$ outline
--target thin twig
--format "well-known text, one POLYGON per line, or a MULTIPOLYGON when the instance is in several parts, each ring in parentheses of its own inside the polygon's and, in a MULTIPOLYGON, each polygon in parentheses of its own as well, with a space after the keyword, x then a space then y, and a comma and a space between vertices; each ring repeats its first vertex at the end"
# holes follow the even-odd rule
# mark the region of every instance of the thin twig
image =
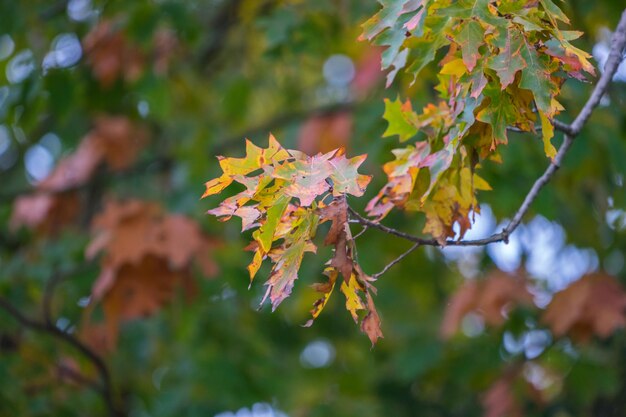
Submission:
MULTIPOLYGON (((508 225, 500 232, 482 239, 472 240, 446 241, 444 246, 483 246, 491 243, 502 242, 508 242, 509 237, 519 225, 543 186, 549 182, 560 166, 566 154, 572 145, 575 138, 580 132, 605 93, 622 59, 622 54, 626 44, 626 9, 624 11, 612 39, 610 53, 605 66, 604 71, 582 109, 571 125, 553 120, 555 128, 565 133, 563 142, 554 159, 544 172, 535 182, 525 197, 521 205, 508 225)), ((383 225, 378 222, 367 219, 349 207, 350 214, 358 223, 416 243, 420 245, 442 246, 437 240, 420 237, 383 225)))
POLYGON ((388 270, 401 261, 412 252, 420 246, 420 243, 415 243, 415 244, 411 246, 408 250, 403 253, 388 264, 380 271, 379 272, 372 275, 371 278, 376 279, 388 271, 388 270))
POLYGON ((71 379, 77 383, 81 385, 86 386, 95 391, 100 393, 100 388, 97 382, 90 378, 77 371, 71 367, 61 364, 57 364, 57 371, 59 378, 63 379, 65 377, 71 379))
POLYGON ((115 417, 120 417, 126 414, 118 409, 113 398, 112 389, 112 383, 108 369, 102 358, 78 339, 72 335, 60 329, 50 322, 42 322, 29 318, 23 314, 4 297, 0 297, 0 307, 12 316, 24 327, 29 328, 37 332, 48 334, 56 338, 73 347, 92 363, 98 372, 102 385, 99 389, 99 391, 107 407, 110 416, 115 417))
POLYGON ((365 225, 362 228, 357 234, 353 236, 352 240, 355 240, 362 235, 368 230, 369 226, 365 225))

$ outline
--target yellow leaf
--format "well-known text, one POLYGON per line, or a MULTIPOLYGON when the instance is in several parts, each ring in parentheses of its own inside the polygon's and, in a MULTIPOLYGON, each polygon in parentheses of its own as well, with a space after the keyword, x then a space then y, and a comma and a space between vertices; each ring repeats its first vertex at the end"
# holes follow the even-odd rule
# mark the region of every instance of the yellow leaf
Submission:
POLYGON ((444 75, 453 75, 459 77, 466 73, 467 69, 462 59, 454 59, 445 64, 441 69, 440 73, 444 75))
POLYGON ((355 274, 353 273, 350 278, 348 283, 344 280, 341 286, 341 290, 346 297, 346 308, 350 313, 354 319, 355 323, 358 322, 358 316, 357 311, 365 309, 365 306, 362 301, 359 295, 358 296, 358 291, 365 291, 361 285, 358 281, 355 274))
POLYGON ((539 111, 542 129, 542 134, 544 147, 544 151, 551 160, 555 157, 557 152, 555 147, 551 142, 551 140, 554 135, 554 128, 551 122, 548 118, 543 112, 539 111))

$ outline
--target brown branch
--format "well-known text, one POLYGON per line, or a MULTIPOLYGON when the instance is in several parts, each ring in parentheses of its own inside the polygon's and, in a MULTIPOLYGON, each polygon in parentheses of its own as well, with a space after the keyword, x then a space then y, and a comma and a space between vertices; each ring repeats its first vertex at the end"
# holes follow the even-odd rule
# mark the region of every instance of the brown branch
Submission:
POLYGON ((393 260, 388 264, 380 271, 379 272, 372 275, 371 278, 376 279, 388 271, 388 270, 401 261, 407 256, 421 245, 420 243, 414 243, 410 248, 393 260))
POLYGON ((0 297, 0 307, 15 319, 19 324, 36 332, 47 334, 71 346, 89 360, 96 369, 101 379, 101 386, 97 389, 106 405, 108 412, 111 417, 121 417, 127 414, 117 407, 113 397, 112 383, 109 371, 103 359, 86 345, 77 338, 69 333, 60 329, 53 324, 51 319, 49 318, 44 322, 29 318, 22 313, 4 297, 0 297))
MULTIPOLYGON (((554 120, 553 124, 555 128, 565 133, 563 142, 554 159, 544 172, 535 182, 525 197, 521 205, 508 225, 501 231, 483 239, 471 240, 447 240, 445 246, 483 246, 491 243, 502 242, 507 243, 509 237, 519 225, 540 191, 552 178, 560 166, 566 154, 605 93, 622 59, 622 54, 626 45, 626 9, 624 11, 612 39, 610 53, 603 72, 587 101, 578 115, 570 125, 554 120)), ((378 222, 367 219, 349 207, 350 214, 356 221, 364 226, 377 229, 389 234, 414 242, 418 245, 441 246, 439 242, 435 240, 414 235, 383 225, 378 222)))

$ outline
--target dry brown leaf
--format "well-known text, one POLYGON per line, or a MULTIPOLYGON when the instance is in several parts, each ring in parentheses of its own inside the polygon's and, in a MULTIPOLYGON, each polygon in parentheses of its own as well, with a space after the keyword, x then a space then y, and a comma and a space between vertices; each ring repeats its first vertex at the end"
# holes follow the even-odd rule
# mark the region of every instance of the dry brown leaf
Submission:
POLYGON ((588 341, 593 334, 605 338, 609 336, 618 329, 626 325, 625 311, 626 307, 626 294, 617 279, 605 273, 599 272, 586 275, 572 284, 566 289, 555 294, 552 300, 544 312, 542 320, 550 327, 555 336, 559 337, 568 334, 578 341, 588 341))
POLYGON ((88 140, 83 140, 79 146, 75 153, 61 160, 49 176, 44 179, 37 185, 37 189, 49 192, 59 192, 71 189, 84 184, 92 178, 102 161, 102 153, 98 144, 88 140))
MULTIPOLYGON (((109 201, 102 212, 92 222, 94 237, 86 249, 86 255, 90 260, 102 252, 101 273, 92 286, 92 301, 101 304, 104 312, 104 330, 102 336, 108 345, 115 345, 120 323, 124 321, 154 314, 172 299, 177 288, 182 288, 189 297, 195 292, 195 284, 191 277, 191 267, 195 260, 205 276, 211 277, 217 274, 217 265, 209 256, 211 250, 215 248, 216 242, 203 235, 198 225, 192 220, 180 215, 166 215, 157 204, 135 200, 124 202, 109 201)), ((84 326, 88 333, 93 326, 89 321, 91 310, 86 313, 84 326)))
POLYGON ((185 268, 194 260, 199 261, 199 266, 207 276, 214 276, 218 268, 207 253, 216 246, 216 242, 203 235, 197 224, 192 220, 181 215, 165 215, 157 204, 135 200, 125 202, 109 201, 102 212, 95 217, 92 224, 95 236, 86 249, 86 256, 91 259, 99 253, 104 252, 106 265, 116 268, 129 264, 135 264, 142 261, 145 256, 152 255, 166 259, 172 267, 180 269, 185 268))
POLYGON ((22 226, 37 230, 41 233, 46 234, 56 234, 67 225, 73 223, 78 217, 80 213, 80 202, 75 192, 69 192, 67 193, 57 194, 37 193, 18 197, 14 203, 10 224, 11 229, 15 230, 22 226))
POLYGON ((85 54, 95 76, 104 88, 110 88, 119 77, 130 82, 137 80, 143 71, 145 58, 139 49, 130 44, 121 30, 116 27, 117 23, 109 20, 103 20, 88 33, 83 40, 83 47, 85 54))
MULTIPOLYGON (((136 265, 124 265, 119 270, 114 272, 104 269, 102 274, 108 276, 115 274, 114 282, 102 296, 101 299, 95 298, 94 301, 101 301, 107 326, 107 330, 110 340, 115 340, 114 334, 117 334, 120 322, 149 316, 154 314, 173 298, 176 288, 181 285, 186 286, 190 284, 185 282, 192 278, 184 271, 178 271, 170 269, 167 260, 153 256, 148 256, 136 265)), ((102 279, 101 275, 96 283, 102 279)))
POLYGON ((532 296, 527 289, 525 279, 520 273, 513 275, 497 270, 480 281, 468 281, 452 296, 446 308, 440 331, 442 338, 449 338, 457 332, 461 322, 466 314, 473 311, 480 314, 487 324, 495 326, 501 325, 506 319, 505 315, 506 311, 516 305, 532 303, 532 296))
POLYGON ((352 258, 349 252, 346 228, 348 225, 348 206, 345 197, 335 198, 329 205, 320 209, 320 217, 322 222, 330 220, 332 223, 324 242, 327 245, 335 245, 333 258, 331 260, 330 265, 341 272, 345 280, 349 279, 352 273, 354 267, 352 258))
POLYGON ((370 293, 366 291, 366 295, 368 307, 368 312, 364 318, 361 323, 361 329, 369 338, 373 346, 375 345, 377 340, 384 337, 380 327, 381 321, 376 309, 373 299, 370 293))

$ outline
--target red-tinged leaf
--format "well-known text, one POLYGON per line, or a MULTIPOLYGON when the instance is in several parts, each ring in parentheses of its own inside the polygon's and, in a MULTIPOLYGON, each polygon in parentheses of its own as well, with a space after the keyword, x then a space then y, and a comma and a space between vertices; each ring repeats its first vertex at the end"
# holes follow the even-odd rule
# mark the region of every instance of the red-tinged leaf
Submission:
POLYGON ((394 26, 402 14, 413 12, 418 9, 420 2, 415 0, 379 0, 379 1, 383 7, 380 11, 362 25, 363 33, 359 39, 364 39, 371 40, 382 32, 394 26))
POLYGON ((457 42, 461 47, 463 62, 469 72, 473 71, 480 56, 479 52, 479 48, 484 42, 484 30, 481 25, 475 20, 468 20, 462 24, 461 29, 456 38, 457 42))
POLYGON ((330 220, 332 222, 328 233, 324 241, 324 245, 335 245, 340 239, 342 234, 345 234, 345 227, 348 223, 348 206, 345 197, 340 197, 334 199, 329 205, 319 209, 319 213, 321 222, 330 220))
POLYGON ((116 341, 120 323, 123 321, 150 316, 162 308, 162 306, 170 301, 174 295, 174 291, 177 286, 189 287, 192 283, 189 276, 185 272, 172 270, 169 266, 166 259, 148 256, 135 265, 127 264, 117 270, 105 268, 94 284, 93 293, 94 301, 102 303, 107 331, 107 340, 116 341))
POLYGON ((346 194, 350 194, 354 196, 359 197, 363 195, 367 186, 371 180, 372 176, 359 174, 358 169, 365 160, 368 155, 361 155, 349 159, 345 157, 343 148, 338 150, 334 157, 329 161, 333 169, 330 178, 332 181, 332 187, 333 195, 336 197, 346 194))
POLYGON ((488 67, 495 70, 500 80, 501 88, 503 90, 514 81, 516 73, 526 67, 526 63, 521 55, 521 50, 523 43, 523 34, 512 26, 510 26, 505 29, 501 29, 498 37, 495 43, 499 49, 499 53, 488 60, 488 67))
POLYGON ((298 148, 306 154, 315 154, 319 152, 327 152, 342 147, 347 146, 353 131, 354 120, 352 112, 337 112, 337 113, 318 115, 314 115, 302 124, 298 136, 298 148))

